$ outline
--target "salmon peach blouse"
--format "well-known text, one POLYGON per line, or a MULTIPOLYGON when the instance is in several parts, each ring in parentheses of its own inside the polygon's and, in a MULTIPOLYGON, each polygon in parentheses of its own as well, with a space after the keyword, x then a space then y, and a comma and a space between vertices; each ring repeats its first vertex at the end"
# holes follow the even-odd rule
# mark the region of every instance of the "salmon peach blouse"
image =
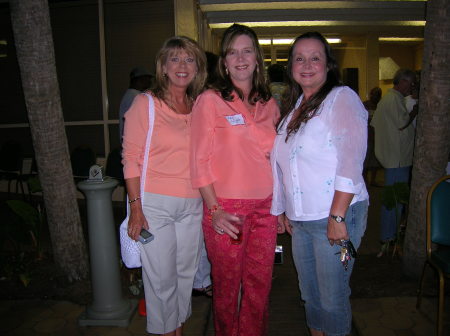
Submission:
POLYGON ((207 90, 198 97, 192 111, 191 168, 192 186, 197 188, 213 184, 217 197, 231 199, 264 199, 271 195, 273 186, 271 168, 269 158, 276 133, 275 124, 279 117, 279 109, 273 97, 266 103, 257 102, 255 106, 254 115, 251 114, 235 92, 233 101, 225 101, 217 91, 207 90))

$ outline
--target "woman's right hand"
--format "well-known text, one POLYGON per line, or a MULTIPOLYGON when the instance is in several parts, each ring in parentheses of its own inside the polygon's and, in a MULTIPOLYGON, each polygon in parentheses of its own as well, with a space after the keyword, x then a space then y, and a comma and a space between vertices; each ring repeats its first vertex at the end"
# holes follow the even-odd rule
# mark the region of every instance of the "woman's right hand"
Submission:
POLYGON ((139 207, 130 207, 130 215, 128 223, 128 233, 129 237, 136 241, 137 241, 141 231, 143 227, 144 228, 148 230, 149 228, 148 224, 139 203, 139 207))
POLYGON ((212 224, 214 229, 217 233, 221 235, 225 233, 234 239, 237 239, 237 233, 239 233, 239 229, 233 225, 233 222, 239 222, 240 220, 238 217, 223 210, 223 209, 219 209, 212 214, 212 224))

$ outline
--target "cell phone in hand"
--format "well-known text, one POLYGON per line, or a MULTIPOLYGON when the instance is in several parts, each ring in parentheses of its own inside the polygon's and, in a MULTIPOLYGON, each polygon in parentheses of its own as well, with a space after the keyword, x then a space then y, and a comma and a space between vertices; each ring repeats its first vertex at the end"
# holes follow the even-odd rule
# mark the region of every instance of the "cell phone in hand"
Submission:
POLYGON ((138 240, 143 244, 146 244, 150 242, 154 239, 154 237, 150 232, 145 229, 142 229, 139 236, 138 240))

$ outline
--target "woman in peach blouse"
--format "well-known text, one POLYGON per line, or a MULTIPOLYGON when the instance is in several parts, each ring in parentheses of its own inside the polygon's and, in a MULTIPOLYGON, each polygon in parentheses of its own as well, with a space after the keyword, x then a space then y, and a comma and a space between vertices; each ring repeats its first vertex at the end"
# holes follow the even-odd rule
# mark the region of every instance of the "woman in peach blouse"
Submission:
POLYGON ((141 246, 142 277, 144 285, 147 313, 147 329, 149 333, 176 336, 182 335, 182 326, 191 313, 191 294, 193 281, 198 265, 203 237, 201 228, 202 202, 199 191, 191 187, 189 164, 191 109, 194 100, 203 88, 206 77, 206 59, 204 53, 193 40, 185 37, 173 37, 166 41, 157 56, 155 88, 149 94, 153 95, 155 114, 149 154, 147 171, 141 176, 147 134, 149 127, 148 112, 150 99, 144 94, 138 95, 125 115, 125 128, 123 142, 123 155, 124 173, 130 206, 130 216, 128 224, 128 235, 136 241, 143 227, 154 235, 154 240, 141 246), (141 200, 141 179, 145 179, 145 189, 141 200))
POLYGON ((192 119, 191 172, 193 188, 199 188, 204 201, 203 228, 208 255, 212 264, 214 320, 216 336, 226 336, 263 335, 267 333, 268 298, 270 290, 277 230, 277 218, 270 214, 272 187, 272 178, 269 156, 275 136, 275 124, 279 116, 279 110, 264 80, 263 57, 255 32, 246 26, 235 24, 225 31, 221 45, 221 53, 218 66, 218 80, 213 88, 200 95, 193 108, 192 119))

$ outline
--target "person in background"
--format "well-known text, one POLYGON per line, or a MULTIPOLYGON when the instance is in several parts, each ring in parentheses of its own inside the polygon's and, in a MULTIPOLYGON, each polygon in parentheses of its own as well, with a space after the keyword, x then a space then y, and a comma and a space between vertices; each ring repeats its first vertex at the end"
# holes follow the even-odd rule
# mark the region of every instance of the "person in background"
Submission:
MULTIPOLYGON (((400 182, 409 183, 413 155, 415 131, 414 127, 410 122, 411 118, 406 108, 405 101, 405 97, 409 95, 416 82, 416 75, 412 70, 406 69, 399 69, 396 73, 393 80, 394 85, 383 97, 379 103, 372 119, 371 124, 374 128, 375 132, 375 154, 384 169, 384 185, 389 186, 400 182)), ((386 248, 396 237, 398 221, 403 210, 402 206, 398 206, 398 212, 394 209, 388 209, 382 204, 381 215, 381 232, 380 237, 382 244, 382 251, 386 250, 386 248)))
POLYGON ((268 68, 268 75, 270 83, 269 84, 269 88, 274 99, 276 100, 279 107, 281 106, 282 98, 283 95, 286 90, 287 86, 284 82, 285 72, 285 67, 280 64, 271 64, 268 68))
POLYGON ((374 145, 375 139, 374 128, 370 124, 372 118, 378 104, 382 96, 382 91, 380 87, 375 87, 371 89, 369 95, 369 99, 363 102, 364 107, 365 107, 369 114, 368 123, 368 137, 367 152, 366 157, 364 162, 364 166, 363 175, 366 183, 369 183, 369 173, 371 173, 370 184, 374 186, 376 185, 376 179, 377 173, 381 166, 375 155, 374 145))
POLYGON ((420 83, 418 80, 411 91, 411 94, 405 97, 405 105, 407 110, 409 114, 409 119, 408 123, 404 125, 401 129, 408 127, 410 123, 412 123, 415 129, 416 127, 416 119, 418 112, 418 107, 420 87, 420 83))
MULTIPOLYGON (((213 294, 211 276, 211 265, 209 261, 206 249, 204 242, 203 241, 200 260, 197 272, 194 278, 193 291, 193 296, 205 296, 211 299, 213 294)), ((217 79, 216 69, 219 57, 215 54, 210 52, 205 52, 207 61, 207 73, 206 86, 209 87, 213 86, 217 79)))
POLYGON ((267 329, 269 300, 277 232, 277 218, 269 213, 272 190, 272 179, 269 157, 275 135, 275 124, 279 116, 279 110, 275 100, 271 96, 264 77, 263 55, 255 32, 246 26, 235 24, 225 30, 221 43, 217 79, 213 89, 207 90, 199 96, 193 109, 192 124, 191 173, 193 187, 200 189, 204 202, 203 228, 208 255, 212 266, 214 322, 216 336, 266 335, 267 329), (238 224, 243 224, 239 230, 238 224))
POLYGON ((217 65, 219 58, 219 56, 211 52, 205 52, 207 60, 207 70, 208 74, 206 82, 207 87, 211 87, 217 80, 217 65))
POLYGON ((200 259, 197 271, 194 278, 192 293, 193 296, 204 296, 212 299, 213 293, 211 277, 211 265, 209 261, 204 241, 201 245, 201 250, 200 259))
POLYGON ((272 170, 274 177, 274 187, 271 214, 277 215, 285 214, 288 220, 284 221, 285 229, 292 234, 292 252, 298 275, 301 295, 305 303, 306 320, 312 336, 325 335, 341 336, 350 334, 352 316, 350 302, 350 288, 349 283, 354 261, 344 249, 351 253, 349 239, 356 250, 359 246, 367 223, 368 195, 362 175, 363 165, 367 143, 367 113, 358 96, 352 89, 341 84, 336 63, 327 40, 318 32, 308 32, 296 38, 289 52, 287 69, 288 85, 287 98, 282 108, 280 121, 277 128, 277 135, 271 155, 272 170))
POLYGON ((140 67, 136 67, 132 69, 129 76, 130 78, 129 88, 125 92, 121 100, 119 111, 119 131, 120 141, 122 144, 122 140, 124 128, 124 116, 130 107, 135 97, 139 94, 150 88, 152 82, 153 76, 144 68, 140 67))
POLYGON ((380 87, 375 87, 370 90, 369 97, 369 99, 363 102, 363 104, 366 109, 369 113, 369 120, 371 120, 379 102, 381 99, 382 95, 382 91, 380 87))
POLYGON ((152 92, 148 92, 154 98, 155 116, 149 154, 148 167, 145 176, 141 176, 148 126, 149 98, 143 94, 136 96, 132 105, 125 115, 125 128, 123 140, 123 154, 124 175, 129 199, 130 211, 128 234, 132 239, 137 240, 142 229, 146 229, 154 235, 154 240, 141 246, 142 275, 143 279, 147 311, 147 329, 149 333, 176 336, 182 335, 182 326, 191 314, 191 296, 194 276, 197 270, 203 238, 201 227, 202 213, 202 201, 199 191, 191 187, 189 161, 191 116, 191 109, 195 99, 203 89, 206 78, 206 57, 195 41, 185 37, 174 37, 166 40, 156 57, 156 81, 152 92), (141 199, 141 179, 145 179, 144 200, 141 199))

